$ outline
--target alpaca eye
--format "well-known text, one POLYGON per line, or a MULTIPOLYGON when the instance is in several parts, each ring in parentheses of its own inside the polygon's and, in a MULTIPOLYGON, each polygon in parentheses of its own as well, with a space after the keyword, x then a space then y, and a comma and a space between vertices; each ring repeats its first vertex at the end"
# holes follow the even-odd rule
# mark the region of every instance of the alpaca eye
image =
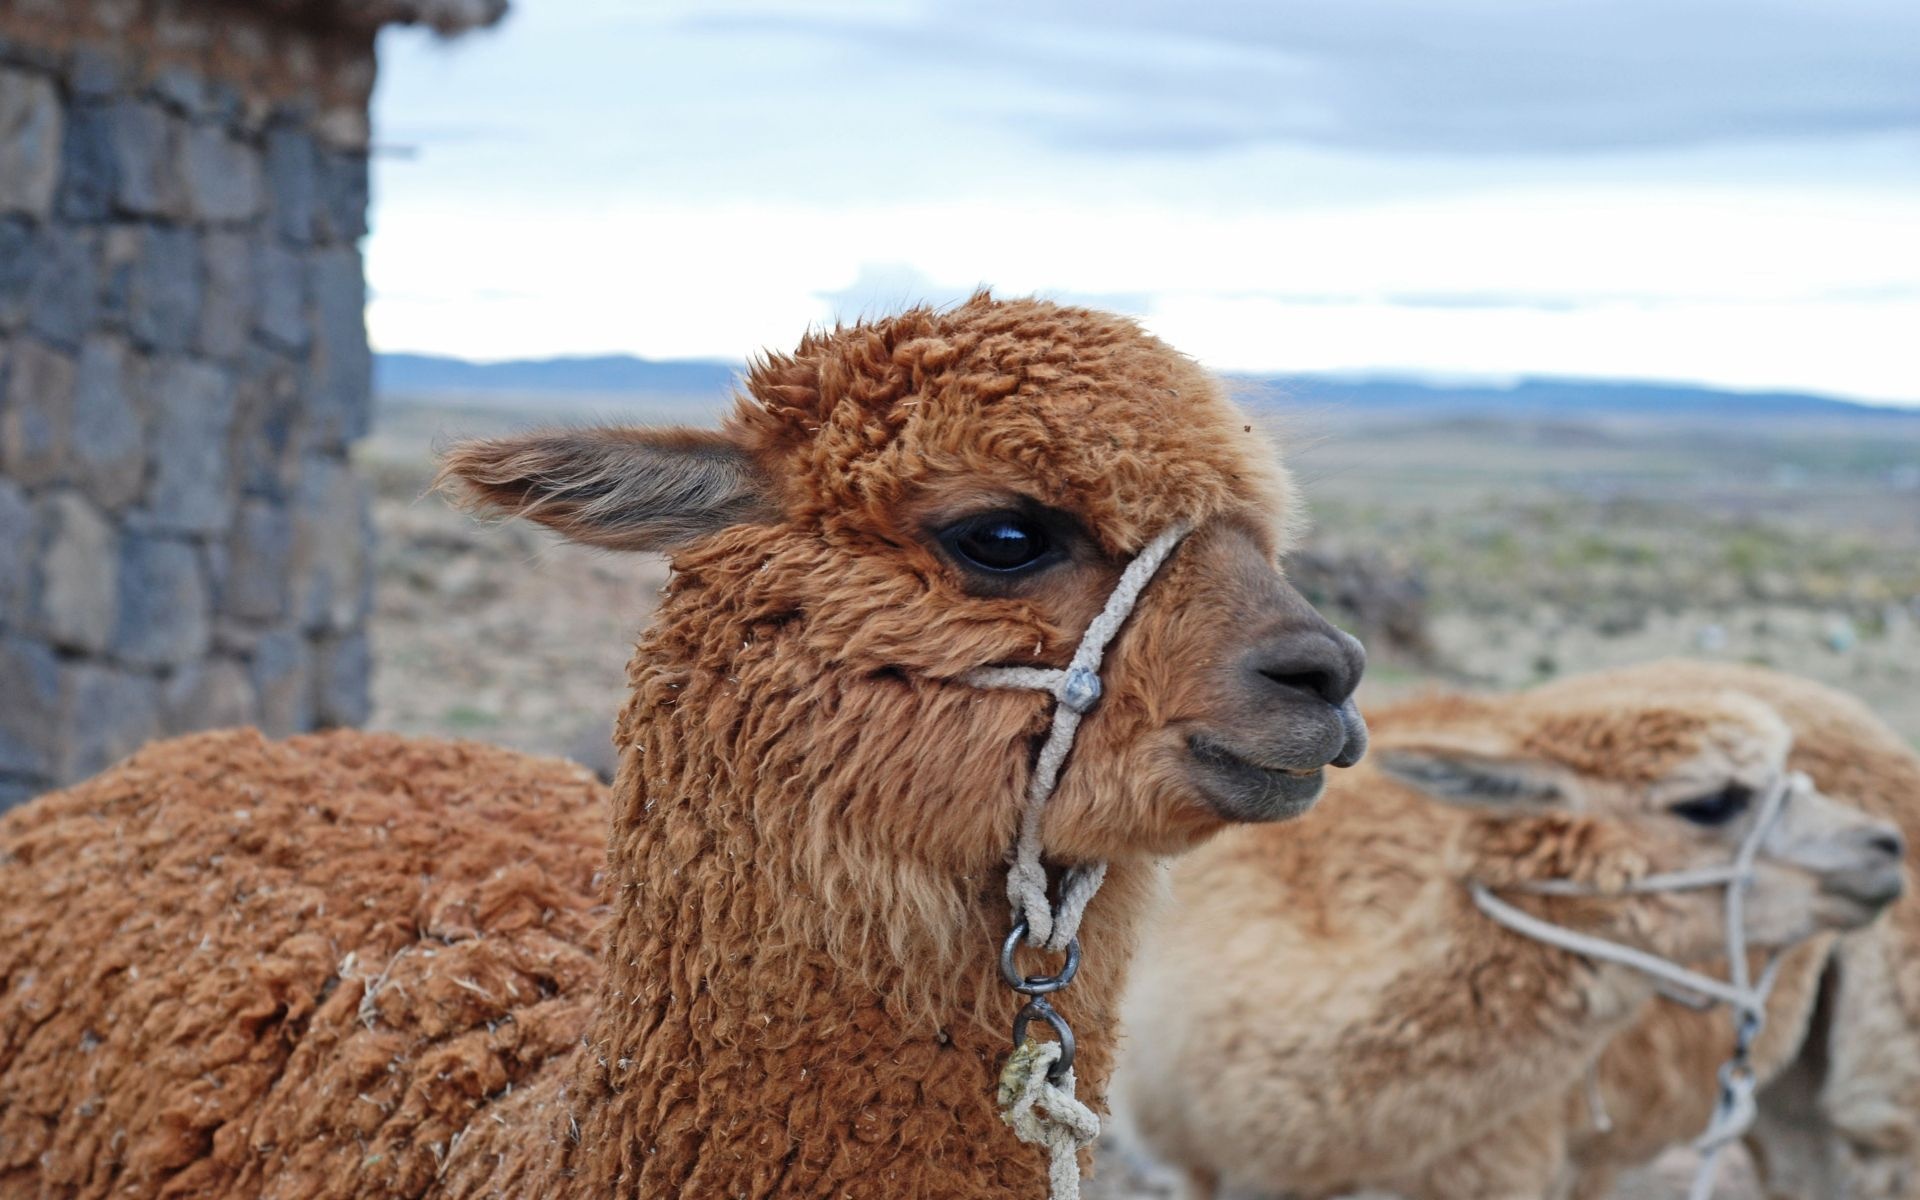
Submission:
POLYGON ((964 564, 986 571, 1001 574, 1023 571, 1048 559, 1053 548, 1052 541, 1040 524, 1029 518, 1015 514, 995 514, 965 522, 947 531, 942 540, 964 564))
POLYGON ((1727 823, 1746 811, 1752 800, 1752 790, 1744 785, 1731 784, 1717 792, 1674 804, 1669 808, 1672 813, 1690 822, 1705 826, 1715 826, 1727 823))

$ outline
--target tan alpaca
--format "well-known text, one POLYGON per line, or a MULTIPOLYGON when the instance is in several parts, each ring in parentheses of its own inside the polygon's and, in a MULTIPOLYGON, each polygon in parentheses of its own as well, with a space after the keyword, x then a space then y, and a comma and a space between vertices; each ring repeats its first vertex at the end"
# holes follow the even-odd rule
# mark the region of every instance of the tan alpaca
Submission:
MULTIPOLYGON (((1763 796, 1783 780, 1792 736, 1778 714, 1758 699, 1677 670, 1660 677, 1577 678, 1504 698, 1436 697, 1375 712, 1373 765, 1342 777, 1326 810, 1284 831, 1230 830, 1175 865, 1172 905, 1145 940, 1126 1008, 1129 1039, 1115 1098, 1148 1151, 1189 1172, 1197 1196, 1223 1189, 1314 1198, 1372 1187, 1423 1200, 1545 1198, 1568 1186, 1567 1104, 1608 1042, 1648 1011, 1654 988, 1641 973, 1552 948, 1493 923, 1470 899, 1469 880, 1554 923, 1685 961, 1710 960, 1726 943, 1719 890, 1586 898, 1527 895, 1529 882, 1569 879, 1615 891, 1638 877, 1728 862, 1763 796)), ((1810 790, 1794 796, 1764 847, 1745 922, 1753 946, 1781 946, 1869 921, 1898 891, 1900 842, 1895 829, 1810 790)), ((1782 1006, 1808 1005, 1805 973, 1780 992, 1782 1006)))
MULTIPOLYGON (((1770 1197, 1810 1200, 1899 1200, 1920 1197, 1920 894, 1910 888, 1881 919, 1864 929, 1797 949, 1770 1009, 1761 1067, 1773 1083, 1761 1093, 1761 1117, 1748 1140, 1770 1197)), ((1613 1129, 1597 1130, 1578 1094, 1569 1098, 1564 1111, 1582 1200, 1604 1198, 1620 1169, 1642 1163, 1704 1124, 1713 1101, 1713 1069, 1730 1045, 1725 1017, 1656 1004, 1601 1056, 1599 1077, 1613 1129)), ((1788 765, 1811 776, 1823 791, 1901 827, 1910 846, 1920 837, 1920 755, 1855 699, 1825 686, 1781 673, 1738 665, 1668 662, 1604 674, 1602 681, 1663 687, 1680 678, 1691 688, 1722 687, 1761 698, 1780 714, 1795 735, 1788 765)))
POLYGON ((348 733, 271 744, 244 732, 158 744, 98 778, 0 818, 0 1195, 51 1196, 917 1197, 978 1200, 1045 1195, 1045 1157, 1002 1124, 993 1100, 1016 1006, 995 961, 1011 922, 1005 866, 1053 698, 969 683, 982 666, 1061 667, 1140 550, 1169 530, 1188 530, 1120 630, 1040 831, 1054 869, 1106 860, 1111 870, 1081 929, 1085 966, 1057 1003, 1080 1037, 1079 1094, 1098 1104, 1110 1069, 1120 984, 1161 860, 1233 821, 1280 819, 1313 804, 1324 765, 1357 757, 1365 736, 1350 703, 1360 649, 1322 620, 1278 574, 1293 502, 1271 450, 1202 371, 1122 317, 988 297, 820 334, 755 364, 722 431, 566 430, 455 447, 447 471, 472 500, 600 546, 673 552, 674 581, 633 657, 606 820, 580 771, 479 747, 348 733))

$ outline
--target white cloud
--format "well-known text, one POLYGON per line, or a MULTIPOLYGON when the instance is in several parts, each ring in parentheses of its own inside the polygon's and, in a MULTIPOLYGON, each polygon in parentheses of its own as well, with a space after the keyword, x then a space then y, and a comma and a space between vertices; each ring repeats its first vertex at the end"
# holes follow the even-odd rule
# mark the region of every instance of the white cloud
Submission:
POLYGON ((1157 307, 1148 323, 1156 332, 1220 369, 1249 371, 1394 372, 1481 377, 1548 375, 1698 382, 1739 389, 1813 391, 1894 402, 1920 397, 1920 366, 1904 348, 1920 323, 1920 301, 1833 304, 1704 302, 1651 306, 1616 304, 1560 311, 1501 308, 1432 310, 1382 304, 1304 305, 1260 298, 1174 297, 1157 307), (1265 339, 1287 343, 1264 354, 1253 350, 1265 339))
POLYGON ((788 346, 807 325, 911 300, 947 300, 985 282, 1007 293, 1112 294, 1175 344, 1217 367, 1261 371, 1385 368, 1458 372, 1617 375, 1841 391, 1881 398, 1920 398, 1920 363, 1899 331, 1920 326, 1920 206, 1805 195, 1595 193, 1514 193, 1432 205, 1388 205, 1326 212, 1193 214, 1180 208, 1088 209, 1066 206, 903 205, 831 210, 785 206, 627 207, 533 213, 389 207, 371 265, 375 344, 491 358, 620 350, 658 357, 738 357, 763 345, 788 346))

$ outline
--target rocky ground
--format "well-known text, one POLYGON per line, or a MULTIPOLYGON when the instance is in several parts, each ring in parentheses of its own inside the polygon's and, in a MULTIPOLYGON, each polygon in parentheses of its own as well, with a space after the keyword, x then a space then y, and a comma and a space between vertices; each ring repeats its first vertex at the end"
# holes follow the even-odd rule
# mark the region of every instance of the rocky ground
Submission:
MULTIPOLYGON (((1294 459, 1319 524, 1292 568, 1304 591, 1368 640, 1374 654, 1367 699, 1434 685, 1514 687, 1572 671, 1677 653, 1764 662, 1834 682, 1863 696, 1908 737, 1920 736, 1920 442, 1803 431, 1758 445, 1646 432, 1400 427, 1309 439, 1294 459)), ((374 634, 374 727, 470 737, 610 767, 609 726, 622 693, 626 658, 666 578, 658 560, 565 547, 527 527, 479 524, 422 493, 428 476, 421 430, 441 425, 419 413, 404 435, 377 436, 363 457, 378 489, 375 517, 380 534, 374 634)), ((1087 1194, 1095 1200, 1157 1200, 1175 1195, 1172 1182, 1109 1145, 1087 1194)), ((1646 1200, 1684 1196, 1690 1158, 1679 1152, 1621 1187, 1619 1197, 1646 1200)), ((1719 1194, 1730 1200, 1756 1195, 1743 1161, 1719 1194)))
POLYGON ((666 578, 664 565, 652 557, 611 555, 555 542, 527 525, 481 523, 451 509, 439 497, 421 495, 427 481, 423 470, 381 471, 375 519, 380 531, 374 625, 374 728, 467 737, 520 749, 570 757, 608 773, 611 768, 610 725, 624 691, 626 660, 666 578))
POLYGON ((1390 424, 1312 434, 1294 457, 1317 523, 1310 547, 1322 560, 1366 563, 1382 579, 1405 579, 1425 598, 1423 654, 1358 622, 1378 654, 1370 685, 1374 696, 1431 683, 1510 688, 1585 670, 1680 654, 1752 662, 1817 678, 1861 696, 1895 728, 1920 744, 1920 419, 1880 424, 1698 430, 1650 424, 1487 423, 1467 420, 1390 424))

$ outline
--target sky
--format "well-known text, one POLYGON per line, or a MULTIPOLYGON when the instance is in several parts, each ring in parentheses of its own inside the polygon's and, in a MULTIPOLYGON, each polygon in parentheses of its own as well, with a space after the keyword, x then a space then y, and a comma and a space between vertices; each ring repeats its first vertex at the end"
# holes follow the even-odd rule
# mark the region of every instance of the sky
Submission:
POLYGON ((1540 374, 1665 380, 1920 403, 1920 5, 1907 0, 1052 0, 1044 5, 1003 0, 518 0, 499 28, 447 42, 417 30, 388 30, 380 44, 369 324, 375 348, 493 359, 605 353, 732 359, 793 344, 808 327, 966 295, 979 285, 1122 310, 1214 369, 1263 373, 1332 372, 1484 380, 1540 374))

